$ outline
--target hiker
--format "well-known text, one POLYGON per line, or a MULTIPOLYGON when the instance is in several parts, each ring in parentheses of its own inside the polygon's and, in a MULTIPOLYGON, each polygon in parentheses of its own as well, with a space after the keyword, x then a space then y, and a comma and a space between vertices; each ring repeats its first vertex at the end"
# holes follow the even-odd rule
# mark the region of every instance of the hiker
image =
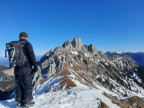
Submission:
POLYGON ((24 45, 23 50, 25 55, 27 59, 25 62, 24 66, 15 66, 14 70, 16 85, 16 96, 15 100, 17 104, 17 106, 28 106, 35 103, 31 100, 33 100, 32 91, 32 82, 34 73, 38 71, 38 67, 35 56, 32 45, 26 40, 28 40, 28 36, 27 33, 23 32, 22 31, 19 35, 19 39, 21 40, 18 40, 24 43, 24 45))

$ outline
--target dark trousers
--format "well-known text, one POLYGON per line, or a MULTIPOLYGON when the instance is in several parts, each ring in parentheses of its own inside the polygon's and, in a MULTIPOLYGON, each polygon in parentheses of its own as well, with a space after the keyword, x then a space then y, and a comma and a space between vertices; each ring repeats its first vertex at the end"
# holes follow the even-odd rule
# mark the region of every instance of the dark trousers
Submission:
POLYGON ((21 104, 25 104, 31 102, 29 101, 33 100, 32 91, 32 82, 33 78, 32 71, 31 67, 15 67, 14 74, 15 72, 15 75, 16 87, 17 85, 16 90, 16 96, 15 100, 16 102, 20 102, 21 104))

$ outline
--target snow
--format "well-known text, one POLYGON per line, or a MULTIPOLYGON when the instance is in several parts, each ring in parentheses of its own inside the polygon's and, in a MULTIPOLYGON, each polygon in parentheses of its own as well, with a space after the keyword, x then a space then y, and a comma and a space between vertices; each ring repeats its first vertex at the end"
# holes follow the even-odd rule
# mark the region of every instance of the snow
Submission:
POLYGON ((116 53, 121 54, 122 54, 122 51, 116 51, 116 53))
POLYGON ((85 53, 83 54, 87 57, 88 57, 89 60, 94 61, 94 60, 91 54, 85 53))
MULTIPOLYGON (((41 85, 38 88, 35 94, 34 93, 34 98, 35 106, 32 107, 35 108, 97 108, 100 104, 100 102, 104 102, 106 104, 111 108, 121 108, 115 104, 112 103, 109 98, 105 97, 102 93, 103 93, 103 90, 97 89, 91 89, 87 86, 82 84, 78 81, 73 79, 72 81, 77 85, 76 87, 72 88, 69 90, 63 90, 55 91, 57 92, 51 91, 46 93, 45 91, 50 87, 57 84, 56 82, 58 82, 61 78, 62 77, 57 78, 51 77, 51 79, 45 82, 41 85)), ((15 108, 16 104, 14 99, 10 99, 12 100, 0 101, 0 108, 15 108)), ((106 92, 106 89, 105 90, 106 92)))
POLYGON ((80 90, 75 88, 75 89, 70 90, 66 91, 50 92, 46 94, 43 94, 37 97, 37 95, 34 99, 36 103, 35 107, 33 108, 48 108, 46 107, 53 108, 97 108, 99 105, 101 100, 103 100, 109 107, 114 108, 121 108, 116 105, 110 102, 110 100, 102 95, 101 91, 97 90, 90 89, 86 89, 80 90))
POLYGON ((16 107, 15 99, 10 99, 12 100, 0 101, 0 108, 16 108, 15 105, 16 107))
POLYGON ((136 72, 133 74, 134 78, 135 76, 137 80, 141 83, 142 83, 142 81, 139 77, 136 72))
POLYGON ((122 98, 126 97, 122 95, 127 94, 128 97, 137 96, 143 98, 144 96, 144 89, 138 86, 133 80, 134 79, 127 79, 127 81, 123 79, 123 80, 128 86, 128 82, 131 86, 130 85, 131 90, 130 90, 124 87, 115 81, 113 79, 109 78, 111 85, 112 83, 115 89, 112 89, 115 94, 116 92, 118 96, 116 96, 120 99, 124 99, 122 98))
MULTIPOLYGON (((38 95, 34 95, 34 100, 36 104, 35 105, 33 108, 97 108, 99 105, 101 101, 105 103, 111 108, 121 108, 111 102, 108 98, 103 95, 101 90, 100 90, 85 88, 84 85, 82 89, 81 87, 70 89, 72 90, 66 90, 62 91, 52 92, 45 93, 38 95)), ((0 101, 0 108, 15 108, 15 104, 16 106, 14 99, 9 100, 5 101, 0 101)))
POLYGON ((107 92, 105 93, 109 94, 113 96, 117 96, 117 94, 113 92, 110 91, 102 86, 98 85, 96 85, 97 88, 103 92, 107 92))
POLYGON ((36 91, 36 95, 42 94, 43 93, 48 89, 56 84, 62 77, 57 78, 51 77, 50 80, 47 81, 42 84, 38 87, 36 91))
MULTIPOLYGON (((57 78, 53 76, 49 80, 45 82, 41 85, 38 88, 35 94, 34 95, 35 106, 32 108, 97 108, 100 104, 100 102, 104 102, 106 104, 111 108, 120 108, 120 107, 110 101, 110 99, 104 96, 103 93, 104 92, 113 96, 118 96, 118 94, 115 93, 110 91, 102 86, 95 84, 98 89, 91 89, 87 86, 82 84, 77 80, 74 78, 72 80, 77 86, 68 90, 64 90, 65 86, 64 86, 63 90, 54 92, 55 91, 51 91, 47 93, 45 91, 52 86, 57 85, 57 82, 63 77, 57 77, 57 78)), ((10 99, 12 100, 0 101, 0 108, 15 108, 16 104, 14 99, 10 99)), ((127 91, 127 94, 129 94, 128 97, 124 97, 126 98, 130 97, 130 94, 128 92, 130 92, 130 91, 126 90, 122 87, 121 86, 117 88, 115 85, 115 88, 119 90, 119 92, 124 94, 127 91)), ((143 91, 140 87, 138 88, 135 84, 134 88, 131 89, 134 90, 138 90, 135 88, 137 88, 143 93, 144 93, 144 89, 143 91)), ((132 91, 131 92, 132 96, 133 95, 143 95, 132 91)), ((111 82, 111 83, 115 84, 116 82, 109 78, 111 82)), ((121 95, 119 95, 119 99, 123 99, 125 98, 121 95)), ((71 77, 75 77, 74 75, 71 75, 71 77)), ((74 70, 70 70, 71 72, 74 70)), ((96 76, 99 77, 99 76, 100 75, 96 76)))
POLYGON ((3 80, 3 76, 1 79, 0 77, 0 81, 2 81, 3 80))
POLYGON ((76 51, 71 51, 71 53, 75 55, 79 55, 80 54, 76 51))

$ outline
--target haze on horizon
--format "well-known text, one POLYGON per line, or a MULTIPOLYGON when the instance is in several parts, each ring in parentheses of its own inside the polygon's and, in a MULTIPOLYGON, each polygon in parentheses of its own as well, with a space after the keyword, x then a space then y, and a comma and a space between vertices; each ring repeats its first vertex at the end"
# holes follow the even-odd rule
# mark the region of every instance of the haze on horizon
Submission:
POLYGON ((29 40, 32 44, 36 55, 42 55, 51 49, 53 49, 57 46, 61 46, 66 40, 73 40, 73 38, 78 37, 82 38, 83 44, 87 45, 92 44, 99 50, 104 52, 109 51, 119 51, 140 52, 144 52, 144 9, 144 1, 140 0, 139 1, 133 0, 100 0, 102 1, 96 0, 42 0, 44 1, 36 0, 12 0, 14 1, 6 0, 0 0, 0 16, 1 14, 0 23, 0 38, 1 36, 0 45, 0 56, 4 56, 5 48, 5 44, 11 41, 18 40, 19 33, 23 31, 27 32, 29 36, 29 40), (19 24, 22 26, 23 30, 20 28, 19 24))

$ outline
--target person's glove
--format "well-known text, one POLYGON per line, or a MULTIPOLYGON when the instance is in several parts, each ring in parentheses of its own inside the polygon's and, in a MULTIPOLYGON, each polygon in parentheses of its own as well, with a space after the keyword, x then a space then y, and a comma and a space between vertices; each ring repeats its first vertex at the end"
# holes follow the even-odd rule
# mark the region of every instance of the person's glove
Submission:
POLYGON ((36 65, 38 64, 34 65, 33 72, 37 72, 38 70, 38 65, 36 65))

